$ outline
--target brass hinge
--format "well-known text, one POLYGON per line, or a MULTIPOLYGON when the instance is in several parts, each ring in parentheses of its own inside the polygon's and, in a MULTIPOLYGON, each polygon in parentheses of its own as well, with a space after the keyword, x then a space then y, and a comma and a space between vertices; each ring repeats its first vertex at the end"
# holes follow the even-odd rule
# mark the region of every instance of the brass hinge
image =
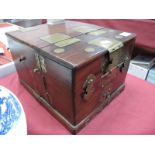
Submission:
POLYGON ((47 72, 44 58, 40 55, 36 53, 35 55, 36 63, 36 67, 32 70, 35 72, 42 72, 46 73, 47 72))

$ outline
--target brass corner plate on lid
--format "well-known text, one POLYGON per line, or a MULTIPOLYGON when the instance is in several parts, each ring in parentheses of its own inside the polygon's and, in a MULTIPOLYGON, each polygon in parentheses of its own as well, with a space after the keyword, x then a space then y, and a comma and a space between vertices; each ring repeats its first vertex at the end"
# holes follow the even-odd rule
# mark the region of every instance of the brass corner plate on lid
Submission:
POLYGON ((88 42, 88 44, 95 45, 101 47, 106 48, 110 53, 113 52, 118 49, 122 47, 123 45, 124 44, 120 41, 115 39, 107 38, 99 38, 92 40, 88 42))

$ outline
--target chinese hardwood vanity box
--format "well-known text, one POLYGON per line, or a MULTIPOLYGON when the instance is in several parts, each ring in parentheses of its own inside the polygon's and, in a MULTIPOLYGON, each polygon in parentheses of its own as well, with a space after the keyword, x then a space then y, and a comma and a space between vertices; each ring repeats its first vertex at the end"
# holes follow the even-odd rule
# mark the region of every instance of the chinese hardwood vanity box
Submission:
POLYGON ((62 23, 54 25, 45 24, 29 28, 22 28, 16 31, 6 33, 9 42, 9 46, 12 53, 20 81, 40 102, 43 105, 75 135, 95 114, 99 112, 117 95, 124 89, 124 83, 133 49, 135 40, 135 34, 84 23, 71 21, 66 21, 62 23))

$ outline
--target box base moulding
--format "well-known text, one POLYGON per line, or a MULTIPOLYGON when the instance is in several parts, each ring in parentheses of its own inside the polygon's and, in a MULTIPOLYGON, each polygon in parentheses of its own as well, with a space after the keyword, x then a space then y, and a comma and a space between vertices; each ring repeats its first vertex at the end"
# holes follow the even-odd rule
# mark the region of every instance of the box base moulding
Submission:
POLYGON ((45 99, 38 95, 29 85, 24 82, 25 81, 20 80, 20 81, 23 85, 25 87, 29 90, 29 92, 33 94, 34 96, 48 111, 49 112, 61 122, 72 134, 77 134, 83 127, 87 125, 92 118, 98 113, 102 111, 112 100, 124 90, 125 86, 125 84, 124 83, 119 86, 113 93, 111 93, 109 97, 101 102, 101 104, 88 115, 79 123, 76 125, 71 124, 64 116, 59 113, 56 109, 52 107, 52 105, 48 103, 45 99))

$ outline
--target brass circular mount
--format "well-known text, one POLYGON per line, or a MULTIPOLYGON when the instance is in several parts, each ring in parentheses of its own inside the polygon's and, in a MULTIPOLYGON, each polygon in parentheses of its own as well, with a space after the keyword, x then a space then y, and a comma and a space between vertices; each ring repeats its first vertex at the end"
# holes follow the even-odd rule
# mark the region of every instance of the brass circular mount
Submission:
POLYGON ((60 53, 63 53, 65 51, 64 48, 58 48, 53 51, 58 54, 60 53))
POLYGON ((95 50, 95 49, 91 47, 88 47, 84 50, 87 52, 94 52, 95 50))

